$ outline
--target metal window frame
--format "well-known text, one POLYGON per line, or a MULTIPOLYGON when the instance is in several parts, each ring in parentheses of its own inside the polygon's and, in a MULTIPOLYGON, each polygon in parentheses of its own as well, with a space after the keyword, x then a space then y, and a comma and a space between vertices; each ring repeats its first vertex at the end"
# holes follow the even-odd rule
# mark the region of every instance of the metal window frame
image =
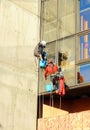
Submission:
MULTIPOLYGON (((77 18, 78 12, 78 1, 80 0, 74 0, 75 4, 75 33, 71 35, 63 37, 63 38, 59 38, 58 36, 59 26, 58 28, 59 24, 59 7, 60 9, 59 4, 60 6, 59 2, 61 1, 57 0, 56 0, 57 4, 57 35, 56 40, 51 41, 46 44, 52 44, 52 42, 56 42, 56 49, 55 53, 56 51, 55 56, 56 58, 57 56, 56 63, 58 63, 57 58, 58 60, 58 53, 57 55, 58 47, 58 41, 63 40, 61 39, 65 39, 64 40, 68 38, 68 39, 72 37, 75 37, 75 71, 76 73, 77 65, 79 65, 90 62, 90 59, 85 60, 81 61, 79 60, 78 62, 78 58, 76 57, 78 57, 78 53, 76 53, 76 51, 78 48, 78 37, 82 36, 86 34, 89 34, 90 33, 90 29, 82 31, 78 31, 77 33, 77 28, 78 16, 77 18)), ((42 5, 41 9, 43 7, 44 8, 44 3, 46 0, 41 0, 41 3, 43 3, 43 4, 40 5, 42 5)), ((41 29, 41 40, 43 37, 43 28, 42 28, 41 29)), ((78 82, 77 81, 76 78, 77 80, 77 76, 75 73, 75 82, 78 82)), ((42 16, 43 12, 42 11, 41 18, 42 20, 42 16)), ((76 83, 75 83, 74 87, 75 86, 78 84, 76 83)), ((41 24, 40 28, 41 27, 42 27, 42 25, 42 23, 41 24)), ((41 23, 42 21, 41 19, 41 23)))

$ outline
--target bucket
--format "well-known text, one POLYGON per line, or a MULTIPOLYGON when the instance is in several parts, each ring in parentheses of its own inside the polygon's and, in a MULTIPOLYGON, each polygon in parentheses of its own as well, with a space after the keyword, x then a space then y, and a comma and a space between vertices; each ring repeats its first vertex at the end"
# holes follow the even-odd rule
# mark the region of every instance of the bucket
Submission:
POLYGON ((52 84, 47 84, 46 86, 46 90, 47 92, 51 92, 52 90, 52 84))
POLYGON ((46 61, 42 59, 40 61, 40 66, 41 68, 45 68, 46 64, 46 61))

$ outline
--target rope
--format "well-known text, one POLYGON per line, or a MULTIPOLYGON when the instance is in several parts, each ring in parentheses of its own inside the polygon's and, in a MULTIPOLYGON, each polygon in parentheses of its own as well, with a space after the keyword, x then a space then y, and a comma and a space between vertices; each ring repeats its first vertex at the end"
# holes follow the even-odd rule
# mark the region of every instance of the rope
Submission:
POLYGON ((59 107, 61 110, 61 97, 60 95, 59 103, 59 107))
MULTIPOLYGON (((44 5, 43 7, 44 2, 42 0, 41 2, 40 15, 40 35, 39 33, 40 37, 40 42, 42 39, 42 35, 43 31, 41 34, 42 24, 42 17, 43 11, 44 5)), ((38 102, 39 108, 39 117, 41 117, 42 116, 41 109, 44 110, 41 108, 40 110, 41 104, 43 108, 44 100, 44 95, 41 96, 40 95, 38 100, 40 101, 38 101, 39 103, 38 102), (42 98, 42 99, 41 100, 41 98, 42 98)), ((39 59, 38 62, 38 96, 39 94, 39 82, 40 78, 39 80, 40 73, 39 66, 39 59)), ((44 127, 43 128, 44 130, 44 127)))

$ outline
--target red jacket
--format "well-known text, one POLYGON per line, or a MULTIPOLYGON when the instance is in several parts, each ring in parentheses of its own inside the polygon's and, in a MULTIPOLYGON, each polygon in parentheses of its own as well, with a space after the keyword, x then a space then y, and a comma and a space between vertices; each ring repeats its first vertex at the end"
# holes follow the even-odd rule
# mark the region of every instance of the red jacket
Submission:
POLYGON ((65 94, 65 84, 64 86, 65 79, 64 78, 60 78, 59 83, 59 94, 62 96, 66 95, 65 94))
POLYGON ((45 78, 47 78, 47 76, 55 73, 58 72, 58 68, 57 65, 53 64, 52 65, 48 65, 45 70, 44 75, 45 78))

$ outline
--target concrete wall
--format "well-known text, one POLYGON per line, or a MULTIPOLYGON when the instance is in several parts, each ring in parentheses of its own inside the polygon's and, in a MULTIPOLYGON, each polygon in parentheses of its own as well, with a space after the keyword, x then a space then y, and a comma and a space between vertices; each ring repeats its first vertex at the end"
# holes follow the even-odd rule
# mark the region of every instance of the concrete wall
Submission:
MULTIPOLYGON (((10 0, 1 0, 0 3, 0 130, 36 130, 36 125, 37 105, 37 84, 38 82, 37 69, 33 55, 33 51, 35 46, 38 42, 39 40, 39 18, 40 20, 39 14, 39 10, 40 6, 38 0, 32 1, 32 5, 38 15, 35 15, 35 12, 33 13, 21 7, 10 0)), ((30 1, 25 1, 29 3, 26 4, 30 4, 30 1)))

